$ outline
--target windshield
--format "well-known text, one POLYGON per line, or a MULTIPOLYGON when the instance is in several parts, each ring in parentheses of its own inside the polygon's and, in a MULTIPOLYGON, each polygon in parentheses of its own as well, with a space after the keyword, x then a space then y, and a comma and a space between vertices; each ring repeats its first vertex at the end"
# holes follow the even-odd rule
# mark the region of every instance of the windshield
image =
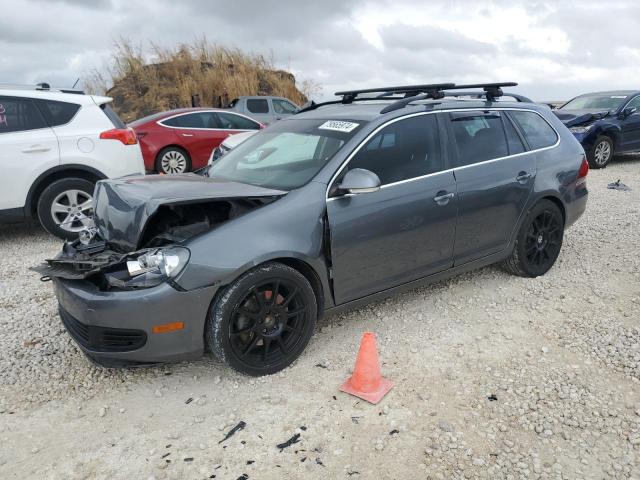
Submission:
POLYGON ((354 121, 315 119, 293 119, 280 121, 253 136, 213 163, 209 169, 209 176, 273 189, 290 190, 300 187, 310 181, 327 163, 334 155, 366 122, 360 120, 354 121))
POLYGON ((626 95, 587 95, 585 96, 578 97, 559 108, 569 110, 588 110, 592 109, 597 110, 615 110, 623 103, 626 98, 626 95))

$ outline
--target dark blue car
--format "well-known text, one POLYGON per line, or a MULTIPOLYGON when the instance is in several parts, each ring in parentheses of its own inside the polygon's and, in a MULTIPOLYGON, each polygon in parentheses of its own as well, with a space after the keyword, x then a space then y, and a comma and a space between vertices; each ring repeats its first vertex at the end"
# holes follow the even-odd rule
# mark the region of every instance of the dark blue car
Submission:
POLYGON ((624 153, 640 152, 640 91, 632 90, 622 90, 591 93, 581 95, 571 100, 555 111, 556 115, 569 129, 583 146, 591 168, 605 168, 615 154, 624 153))

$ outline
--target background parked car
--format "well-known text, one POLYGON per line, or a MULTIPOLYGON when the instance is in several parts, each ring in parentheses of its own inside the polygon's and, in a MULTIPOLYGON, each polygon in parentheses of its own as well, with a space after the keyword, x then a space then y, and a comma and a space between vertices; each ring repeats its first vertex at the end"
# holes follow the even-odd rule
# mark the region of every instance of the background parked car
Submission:
POLYGON ((130 125, 135 131, 139 139, 146 169, 150 171, 167 174, 182 173, 199 169, 206 165, 212 151, 228 136, 238 133, 263 128, 262 124, 243 115, 225 110, 202 108, 188 108, 163 112, 134 121, 130 125))
POLYGON ((217 147, 212 151, 209 159, 207 165, 210 165, 216 160, 235 148, 240 144, 258 132, 256 131, 249 131, 230 136, 226 139, 217 147))
POLYGON ((557 116, 569 129, 583 146, 591 168, 605 168, 616 153, 624 153, 640 152, 640 91, 626 90, 590 93, 578 96, 554 111, 557 116))
POLYGON ((109 106, 112 98, 86 95, 79 91, 72 92, 51 89, 45 85, 38 87, 0 87, 0 167, 3 173, 0 179, 0 220, 11 221, 37 218, 48 232, 62 238, 73 238, 90 223, 93 212, 93 194, 95 182, 101 179, 144 173, 142 157, 134 131, 127 128, 109 106))
POLYGON ((266 125, 287 117, 297 113, 300 109, 299 107, 287 99, 282 97, 264 96, 244 96, 235 99, 230 102, 228 109, 230 109, 245 114, 266 125))

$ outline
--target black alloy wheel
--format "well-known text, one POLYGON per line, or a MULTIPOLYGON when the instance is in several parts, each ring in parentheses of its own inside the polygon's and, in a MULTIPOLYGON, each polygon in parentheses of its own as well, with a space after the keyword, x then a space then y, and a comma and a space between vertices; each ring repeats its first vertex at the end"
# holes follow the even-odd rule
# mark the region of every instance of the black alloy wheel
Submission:
POLYGON ((544 210, 530 223, 525 242, 525 250, 526 260, 531 264, 539 268, 543 267, 550 262, 553 262, 559 253, 561 242, 561 227, 560 223, 550 210, 544 210))
POLYGON ((544 274, 553 266, 559 255, 562 246, 564 230, 564 218, 558 206, 550 200, 542 200, 532 207, 527 214, 518 232, 512 254, 504 263, 505 269, 511 273, 526 277, 536 277, 544 274))
POLYGON ((248 272, 231 285, 213 306, 207 330, 209 345, 214 354, 237 370, 250 375, 259 375, 275 373, 291 364, 305 348, 312 334, 317 314, 316 300, 313 290, 304 276, 294 269, 281 264, 271 263, 248 272))

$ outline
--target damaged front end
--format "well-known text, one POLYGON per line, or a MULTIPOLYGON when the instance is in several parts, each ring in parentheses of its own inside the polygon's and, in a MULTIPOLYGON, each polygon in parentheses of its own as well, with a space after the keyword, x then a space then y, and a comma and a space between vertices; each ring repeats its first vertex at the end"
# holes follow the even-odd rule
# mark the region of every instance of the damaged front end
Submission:
POLYGON ((202 234, 271 202, 282 196, 285 192, 190 175, 170 176, 137 177, 99 182, 95 190, 94 226, 82 232, 78 240, 65 243, 61 252, 56 257, 33 269, 47 279, 88 280, 101 290, 133 290, 153 287, 165 282, 172 283, 188 263, 190 252, 182 244, 193 237, 202 234))
POLYGON ((160 249, 156 248, 148 248, 128 253, 120 253, 108 248, 105 241, 97 241, 86 245, 77 240, 65 243, 61 253, 55 259, 49 259, 43 264, 31 269, 43 275, 43 280, 54 278, 60 278, 70 280, 88 280, 101 290, 117 289, 122 290, 130 290, 150 288, 165 282, 171 282, 182 270, 186 265, 189 259, 189 250, 183 247, 175 246, 160 249))

